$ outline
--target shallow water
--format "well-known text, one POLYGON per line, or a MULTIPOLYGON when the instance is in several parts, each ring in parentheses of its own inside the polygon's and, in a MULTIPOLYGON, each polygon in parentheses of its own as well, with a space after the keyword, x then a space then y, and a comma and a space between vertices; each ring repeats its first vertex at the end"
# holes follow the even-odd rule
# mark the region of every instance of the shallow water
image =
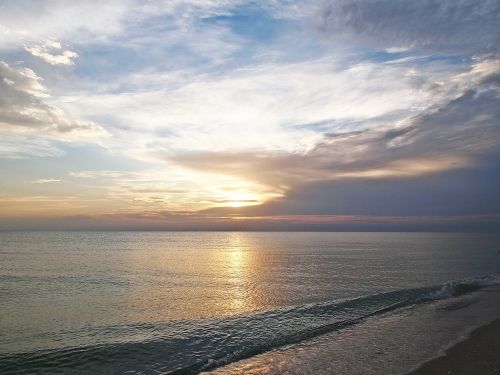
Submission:
POLYGON ((286 346, 309 342, 323 335, 361 327, 367 322, 426 302, 464 291, 464 286, 441 287, 451 281, 493 275, 500 270, 500 235, 415 233, 270 233, 68 232, 0 232, 0 306, 2 313, 0 324, 0 372, 108 372, 165 373, 176 371, 187 373, 210 369, 286 346))

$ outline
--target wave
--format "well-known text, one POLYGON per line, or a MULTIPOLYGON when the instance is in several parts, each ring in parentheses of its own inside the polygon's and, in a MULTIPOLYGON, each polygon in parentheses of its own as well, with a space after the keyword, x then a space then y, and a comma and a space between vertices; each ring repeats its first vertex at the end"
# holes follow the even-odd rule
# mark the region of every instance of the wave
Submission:
MULTIPOLYGON (((465 294, 488 285, 500 284, 500 275, 496 274, 472 280, 455 281, 439 286, 405 289, 348 299, 289 307, 255 314, 194 322, 190 321, 167 322, 155 325, 154 329, 157 335, 154 339, 132 342, 103 343, 90 346, 22 353, 0 356, 0 372, 4 374, 13 373, 58 373, 71 372, 88 373, 125 372, 187 374, 193 374, 209 370, 283 346, 298 343, 320 335, 354 325, 364 320, 405 307, 465 294)), ((123 327, 103 327, 107 331, 115 329, 121 333, 125 331, 152 330, 149 325, 143 327, 135 325, 123 327)))
POLYGON ((492 275, 490 275, 470 280, 459 281, 455 281, 445 284, 435 291, 429 293, 427 297, 431 299, 436 300, 457 296, 468 293, 486 286, 488 286, 500 284, 500 277, 497 273, 492 275))

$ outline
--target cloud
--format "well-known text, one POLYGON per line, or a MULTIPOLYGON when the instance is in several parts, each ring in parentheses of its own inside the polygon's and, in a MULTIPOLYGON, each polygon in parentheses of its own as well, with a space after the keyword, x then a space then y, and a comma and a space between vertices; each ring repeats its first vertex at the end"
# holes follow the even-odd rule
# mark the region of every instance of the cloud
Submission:
POLYGON ((447 89, 436 89, 434 82, 438 79, 450 79, 455 72, 455 67, 445 69, 441 63, 421 68, 410 64, 379 64, 367 62, 344 66, 333 61, 320 60, 292 63, 277 63, 261 64, 218 75, 159 75, 151 74, 133 75, 136 86, 123 93, 97 94, 90 92, 61 101, 61 107, 81 118, 106 118, 109 128, 113 128, 115 136, 108 141, 116 147, 125 148, 136 157, 150 157, 165 150, 182 151, 246 151, 265 150, 299 152, 310 150, 320 139, 323 132, 340 128, 347 129, 379 126, 389 118, 397 119, 449 97, 447 89), (139 79, 149 86, 154 82, 154 88, 141 90, 139 79))
POLYGON ((500 215, 412 216, 339 215, 278 215, 254 216, 249 217, 228 215, 220 216, 204 212, 197 213, 177 211, 146 211, 141 213, 119 214, 65 215, 57 215, 22 217, 16 217, 0 215, 0 230, 55 230, 168 230, 243 231, 247 230, 258 231, 299 230, 356 231, 379 230, 386 231, 455 231, 474 230, 495 232, 500 221, 500 215))
POLYGON ((500 14, 500 3, 496 0, 485 0, 481 1, 467 0, 421 0, 417 1, 397 0, 336 0, 327 2, 319 14, 320 22, 320 27, 331 39, 341 41, 349 40, 358 44, 372 46, 378 48, 419 48, 439 52, 466 52, 471 53, 498 50, 500 46, 500 36, 498 22, 500 14))
POLYGON ((452 80, 451 86, 459 90, 448 102, 440 103, 416 115, 405 117, 395 123, 391 122, 371 128, 325 134, 320 142, 306 152, 269 151, 253 152, 180 152, 163 156, 168 160, 190 168, 222 174, 252 178, 263 184, 280 188, 293 186, 308 181, 334 180, 358 178, 389 178, 425 175, 473 165, 482 155, 495 149, 500 142, 500 89, 495 80, 500 71, 499 61, 479 61, 469 72, 460 74, 452 80))
POLYGON ((184 27, 189 24, 192 20, 227 13, 230 8, 243 1, 224 0, 220 1, 202 0, 162 0, 153 2, 138 0, 111 0, 104 2, 96 0, 91 0, 76 2, 70 2, 63 0, 39 0, 35 2, 28 0, 8 1, 0 0, 0 50, 16 49, 21 45, 43 44, 47 40, 51 38, 76 44, 107 43, 117 36, 135 28, 143 22, 151 21, 155 18, 168 17, 169 24, 184 27))
POLYGON ((272 201, 257 207, 239 213, 244 216, 289 215, 381 215, 411 216, 428 215, 434 216, 459 215, 488 215, 500 212, 500 201, 497 196, 500 186, 498 151, 493 151, 475 160, 475 164, 467 167, 446 170, 432 174, 379 178, 361 177, 309 182, 295 185, 283 198, 272 201))
POLYGON ((30 45, 43 43, 52 37, 58 40, 70 40, 74 42, 88 40, 92 37, 96 40, 101 40, 120 31, 124 17, 131 5, 130 1, 108 1, 104 3, 92 0, 75 3, 61 0, 42 0, 34 2, 26 0, 20 0, 15 2, 7 1, 0 1, 2 11, 0 15, 0 50, 8 50, 18 48, 24 44, 30 45))
POLYGON ((14 69, 4 62, 0 60, 0 90, 2 94, 0 98, 0 131, 5 134, 41 136, 64 141, 75 141, 95 140, 106 135, 106 131, 95 123, 81 121, 68 118, 62 110, 47 103, 49 96, 48 91, 42 84, 41 79, 35 72, 28 68, 14 69))
POLYGON ((65 154, 63 150, 55 146, 49 140, 32 137, 15 135, 1 134, 0 151, 0 157, 10 159, 19 159, 29 157, 59 157, 65 154))
MULTIPOLYGON (((93 1, 71 2, 62 0, 0 1, 0 50, 8 64, 0 61, 0 157, 9 158, 62 156, 67 151, 71 165, 61 161, 59 174, 75 196, 38 198, 37 192, 20 203, 22 197, 11 197, 9 210, 41 215, 46 211, 61 217, 73 212, 86 215, 75 217, 73 223, 129 227, 190 228, 264 228, 307 227, 314 222, 327 226, 341 225, 340 221, 386 226, 414 212, 430 222, 426 214, 468 214, 488 205, 471 203, 476 192, 495 200, 484 179, 462 172, 481 168, 498 147, 500 63, 497 1, 439 0, 406 1, 396 0, 269 1, 264 5, 242 0, 93 1), (107 152, 88 158, 95 148, 66 147, 64 142, 97 143, 107 148, 107 152), (449 209, 460 198, 468 208, 461 213, 449 209), (261 35, 252 26, 259 23, 273 35, 261 35), (248 214, 248 220, 235 223, 237 212, 248 214), (452 191, 464 187, 472 198, 452 191), (411 186, 430 193, 429 201, 411 186), (226 206, 255 206, 231 211, 226 206), (196 212, 221 206, 223 211, 196 212), (391 205, 391 196, 398 197, 398 207, 391 205), (37 57, 18 62, 29 53, 37 57), (393 218, 368 218, 382 214, 393 218), (351 212, 342 202, 350 202, 351 212)), ((30 180, 53 173, 53 160, 40 160, 30 180)))
POLYGON ((451 228, 462 230, 494 229, 498 224, 500 208, 498 193, 500 188, 498 148, 500 141, 500 87, 499 83, 500 63, 498 59, 491 58, 477 61, 468 72, 457 74, 449 84, 457 91, 455 97, 396 123, 348 132, 326 134, 321 142, 306 153, 269 152, 253 153, 189 153, 172 156, 174 161, 191 168, 223 174, 252 176, 262 183, 275 188, 280 186, 287 191, 282 196, 258 206, 247 207, 236 212, 225 208, 208 209, 207 213, 217 216, 227 216, 269 224, 268 228, 274 227, 273 221, 281 222, 284 228, 339 230, 395 230, 408 229, 433 230, 451 228))
POLYGON ((38 184, 42 184, 59 183, 63 181, 60 179, 38 179, 32 182, 38 184))
POLYGON ((112 178, 121 177, 125 175, 125 173, 120 171, 98 170, 94 171, 85 171, 71 172, 68 174, 72 177, 81 178, 88 178, 107 177, 112 178))
POLYGON ((59 42, 54 40, 50 40, 42 45, 25 46, 25 50, 33 55, 38 57, 52 65, 73 65, 74 63, 73 59, 79 56, 77 53, 69 50, 64 50, 59 42))

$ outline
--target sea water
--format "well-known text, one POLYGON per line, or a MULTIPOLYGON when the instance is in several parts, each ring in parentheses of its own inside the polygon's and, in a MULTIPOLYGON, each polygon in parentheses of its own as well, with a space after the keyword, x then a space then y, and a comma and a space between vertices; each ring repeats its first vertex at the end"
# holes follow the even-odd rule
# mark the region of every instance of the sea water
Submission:
POLYGON ((468 319, 471 328, 483 314, 494 314, 496 306, 478 300, 476 289, 498 282, 500 267, 500 235, 491 234, 399 233, 265 233, 243 232, 2 232, 0 238, 0 373, 196 373, 207 371, 234 373, 248 372, 263 373, 303 373, 310 369, 312 373, 399 373, 431 353, 425 343, 415 344, 410 351, 400 350, 405 341, 419 343, 418 339, 407 338, 440 321, 448 328, 430 330, 426 337, 437 335, 431 342, 444 343, 451 337, 448 333, 468 325, 454 312, 465 306, 478 306, 468 319), (354 357, 363 360, 363 366, 353 367, 354 357), (379 356, 376 345, 385 347, 379 356))

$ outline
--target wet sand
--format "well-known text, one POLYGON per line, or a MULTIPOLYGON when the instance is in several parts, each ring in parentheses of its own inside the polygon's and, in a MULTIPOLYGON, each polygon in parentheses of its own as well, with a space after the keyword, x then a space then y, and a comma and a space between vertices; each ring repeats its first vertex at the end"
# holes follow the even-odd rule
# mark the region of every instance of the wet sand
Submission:
POLYGON ((424 364, 409 375, 495 375, 500 374, 500 319, 498 319, 491 324, 479 328, 472 332, 471 336, 464 341, 459 343, 452 347, 447 351, 445 356, 437 358, 424 364))

